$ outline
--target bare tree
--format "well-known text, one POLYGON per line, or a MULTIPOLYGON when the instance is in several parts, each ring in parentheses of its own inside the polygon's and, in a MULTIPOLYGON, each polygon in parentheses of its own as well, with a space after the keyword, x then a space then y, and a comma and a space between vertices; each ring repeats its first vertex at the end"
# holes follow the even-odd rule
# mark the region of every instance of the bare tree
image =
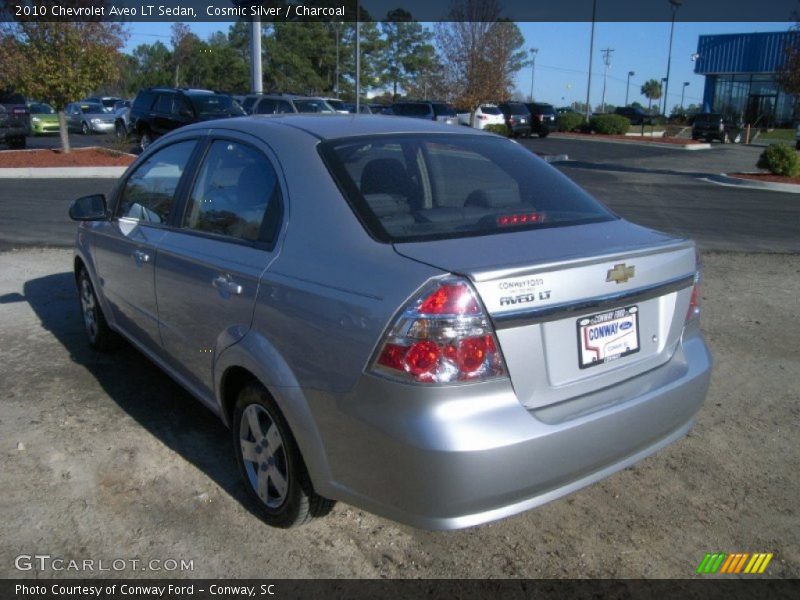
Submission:
POLYGON ((437 24, 435 31, 437 45, 443 60, 443 83, 448 92, 448 100, 460 105, 472 107, 490 100, 503 101, 509 98, 513 85, 514 75, 528 64, 526 53, 522 48, 524 39, 515 23, 502 18, 499 0, 458 0, 453 2, 448 17, 450 21, 437 24))

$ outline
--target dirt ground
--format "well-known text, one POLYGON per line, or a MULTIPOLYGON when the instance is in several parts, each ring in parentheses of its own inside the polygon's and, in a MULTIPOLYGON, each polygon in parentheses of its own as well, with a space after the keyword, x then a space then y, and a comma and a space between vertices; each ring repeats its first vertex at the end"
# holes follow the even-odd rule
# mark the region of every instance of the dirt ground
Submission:
POLYGON ((800 520, 797 513, 800 494, 800 349, 800 257, 783 255, 705 254, 703 326, 716 361, 710 393, 692 434, 638 465, 566 498, 506 520, 467 530, 439 533, 410 529, 339 503, 331 515, 300 529, 282 532, 268 527, 254 517, 237 476, 226 428, 141 355, 127 347, 107 356, 93 353, 84 342, 67 250, 29 250, 0 253, 0 455, 3 467, 0 471, 0 577, 106 576, 447 578, 524 577, 691 578, 706 552, 774 552, 767 577, 800 577, 800 520), (78 560, 192 560, 192 572, 139 571, 91 572, 18 571, 13 564, 19 554, 44 554, 78 560))

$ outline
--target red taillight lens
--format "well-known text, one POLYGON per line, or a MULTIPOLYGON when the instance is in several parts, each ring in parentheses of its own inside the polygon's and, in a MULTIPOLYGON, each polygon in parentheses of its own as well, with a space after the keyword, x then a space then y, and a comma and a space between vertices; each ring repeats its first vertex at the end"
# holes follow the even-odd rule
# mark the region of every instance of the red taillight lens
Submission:
POLYGON ((484 311, 471 285, 465 280, 452 278, 431 283, 409 303, 385 336, 372 366, 373 371, 407 381, 422 383, 447 383, 459 381, 477 381, 506 376, 505 364, 490 321, 484 311))
POLYGON ((463 283, 447 284, 441 286, 424 300, 418 309, 421 313, 434 315, 447 314, 476 314, 480 312, 476 299, 469 288, 463 283))
POLYGON ((686 316, 686 322, 699 317, 700 311, 699 279, 697 275, 695 278, 695 283, 692 289, 689 307, 686 316))
POLYGON ((13 107, 10 112, 14 115, 24 115, 28 112, 26 108, 20 107, 13 107))

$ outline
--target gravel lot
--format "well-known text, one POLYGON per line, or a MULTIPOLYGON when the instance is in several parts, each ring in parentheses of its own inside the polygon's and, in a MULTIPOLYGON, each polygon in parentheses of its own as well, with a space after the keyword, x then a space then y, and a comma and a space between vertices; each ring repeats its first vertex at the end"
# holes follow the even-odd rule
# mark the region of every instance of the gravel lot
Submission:
MULTIPOLYGON (((127 347, 104 357, 85 345, 72 281, 70 251, 31 249, 0 253, 0 391, 4 400, 0 408, 0 500, 5 512, 0 524, 0 577, 34 576, 14 569, 14 556, 35 553, 78 559, 193 559, 192 577, 473 577, 690 577, 707 551, 775 552, 767 576, 800 577, 800 520, 798 516, 800 457, 797 428, 800 417, 798 322, 800 318, 800 256, 769 254, 705 254, 704 325, 716 362, 710 394, 691 435, 638 465, 580 492, 505 521, 458 532, 437 533, 408 529, 340 503, 327 518, 290 532, 268 528, 253 516, 238 478, 226 428, 141 355, 127 347)), ((126 571, 109 575, 160 577, 177 573, 126 571)), ((45 571, 39 577, 82 574, 45 571)))

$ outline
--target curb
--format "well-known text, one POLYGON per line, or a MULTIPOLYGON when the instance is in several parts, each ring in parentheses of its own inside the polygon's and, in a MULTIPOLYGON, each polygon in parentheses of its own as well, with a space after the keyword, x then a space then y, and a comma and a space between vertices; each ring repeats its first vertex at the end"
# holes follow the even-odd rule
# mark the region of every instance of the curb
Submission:
POLYGON ((0 168, 0 179, 50 178, 59 179, 92 178, 117 178, 121 176, 128 167, 43 167, 35 168, 31 167, 9 168, 0 168))
POLYGON ((734 177, 724 173, 717 175, 713 175, 703 178, 705 180, 715 184, 746 189, 753 189, 789 193, 800 194, 800 184, 789 184, 773 182, 764 182, 734 177))
POLYGON ((552 134, 553 138, 565 140, 583 140, 591 142, 610 143, 647 147, 652 147, 666 149, 684 150, 688 151, 707 150, 711 149, 712 145, 708 143, 686 144, 675 144, 655 142, 642 142, 634 140, 608 139, 604 139, 596 137, 584 136, 561 136, 556 134, 552 134))
POLYGON ((569 158, 567 154, 543 154, 535 153, 538 157, 545 161, 545 162, 550 163, 569 161, 569 158))

